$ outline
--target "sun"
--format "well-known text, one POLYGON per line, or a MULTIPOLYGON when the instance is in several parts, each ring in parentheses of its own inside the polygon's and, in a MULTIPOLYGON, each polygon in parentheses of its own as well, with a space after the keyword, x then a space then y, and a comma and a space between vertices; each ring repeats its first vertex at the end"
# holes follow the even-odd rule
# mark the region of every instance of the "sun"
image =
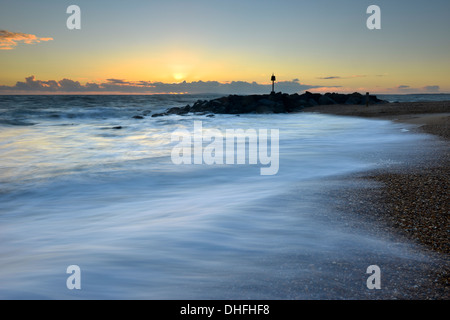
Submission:
POLYGON ((173 78, 178 81, 179 81, 185 78, 186 76, 186 74, 179 72, 175 72, 177 73, 173 73, 173 78))

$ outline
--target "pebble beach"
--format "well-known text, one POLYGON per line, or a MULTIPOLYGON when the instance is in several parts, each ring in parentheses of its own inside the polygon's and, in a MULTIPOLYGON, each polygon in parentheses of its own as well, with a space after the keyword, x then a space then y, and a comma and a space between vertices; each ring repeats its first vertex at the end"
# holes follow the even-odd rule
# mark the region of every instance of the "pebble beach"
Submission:
POLYGON ((411 293, 411 299, 449 300, 450 296, 450 254, 449 237, 450 229, 449 222, 450 206, 449 189, 450 173, 450 102, 418 102, 416 103, 395 103, 366 106, 340 105, 320 106, 308 108, 308 112, 311 112, 389 120, 407 124, 410 131, 435 135, 436 147, 430 147, 425 156, 395 168, 383 168, 354 177, 356 181, 369 181, 374 183, 374 187, 355 193, 355 189, 343 190, 333 195, 337 200, 336 205, 340 210, 359 215, 369 220, 372 229, 377 229, 404 237, 421 246, 427 251, 434 252, 440 261, 439 265, 430 269, 425 281, 411 293))

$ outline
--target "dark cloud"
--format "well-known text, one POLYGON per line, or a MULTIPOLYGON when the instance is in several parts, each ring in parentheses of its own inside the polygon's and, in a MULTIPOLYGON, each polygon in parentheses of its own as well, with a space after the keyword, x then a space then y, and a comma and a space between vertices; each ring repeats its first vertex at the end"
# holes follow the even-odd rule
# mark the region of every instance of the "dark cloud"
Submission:
POLYGON ((440 91, 440 87, 437 85, 431 85, 419 88, 408 86, 410 85, 399 85, 395 87, 388 89, 388 90, 396 92, 404 93, 437 93, 440 91))
POLYGON ((334 76, 320 77, 317 79, 326 80, 343 79, 359 78, 366 77, 368 76, 366 75, 352 75, 350 76, 343 77, 341 76, 334 76))
MULTIPOLYGON (((174 83, 170 83, 143 81, 139 81, 133 82, 122 79, 117 79, 111 78, 102 83, 97 83, 89 82, 85 84, 69 79, 64 79, 59 81, 51 80, 46 81, 38 80, 33 76, 25 78, 25 82, 18 82, 13 86, 0 86, 0 92, 7 93, 62 93, 66 92, 71 93, 77 92, 82 93, 106 93, 110 92, 127 93, 140 93, 144 94, 153 93, 184 93, 199 94, 206 93, 229 94, 256 94, 267 93, 271 91, 271 84, 260 84, 255 82, 235 81, 224 83, 216 81, 201 81, 174 83)), ((297 78, 291 81, 280 81, 276 83, 275 88, 276 92, 294 93, 316 88, 322 88, 319 86, 301 84, 297 78)))
POLYGON ((426 91, 424 92, 431 93, 436 93, 440 91, 440 86, 436 85, 433 85, 429 86, 425 86, 423 89, 426 91))
POLYGON ((437 85, 433 85, 427 86, 420 88, 413 88, 407 85, 400 85, 396 88, 402 91, 409 92, 417 92, 432 93, 436 93, 440 91, 440 87, 437 85))
POLYGON ((59 85, 56 81, 52 80, 46 81, 39 80, 35 80, 35 76, 32 76, 25 78, 25 82, 17 82, 15 86, 10 88, 22 91, 48 91, 53 92, 58 90, 59 89, 59 85))
POLYGON ((17 82, 15 86, 9 87, 4 85, 0 90, 22 91, 31 92, 75 92, 82 91, 87 87, 82 85, 78 81, 74 81, 69 79, 63 79, 59 81, 51 80, 46 81, 40 80, 36 80, 34 76, 30 76, 25 79, 25 82, 17 82))
POLYGON ((107 79, 107 81, 113 84, 128 84, 130 83, 122 79, 115 79, 111 78, 113 79, 107 79))
POLYGON ((78 81, 74 81, 69 79, 63 79, 58 82, 60 89, 60 91, 69 92, 77 92, 83 90, 84 88, 78 81))
POLYGON ((343 79, 339 76, 329 76, 327 77, 320 77, 317 79, 326 80, 339 79, 343 79))

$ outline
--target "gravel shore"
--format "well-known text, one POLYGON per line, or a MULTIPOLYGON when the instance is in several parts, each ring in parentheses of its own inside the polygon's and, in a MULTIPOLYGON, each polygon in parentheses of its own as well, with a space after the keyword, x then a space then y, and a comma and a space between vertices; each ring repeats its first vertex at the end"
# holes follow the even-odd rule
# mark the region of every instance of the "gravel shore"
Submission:
POLYGON ((414 292, 410 299, 425 299, 446 300, 450 299, 450 251, 449 240, 450 228, 449 224, 450 204, 449 193, 450 169, 450 102, 422 102, 418 103, 397 103, 369 106, 352 106, 344 105, 320 106, 308 108, 307 112, 314 112, 339 115, 382 119, 406 123, 413 125, 412 131, 426 133, 438 136, 436 147, 430 148, 424 157, 415 159, 399 168, 384 168, 355 177, 355 181, 369 181, 374 183, 374 187, 355 193, 355 188, 341 190, 336 195, 336 207, 340 210, 360 215, 381 229, 405 237, 437 255, 441 262, 437 268, 433 268, 422 287, 414 292))

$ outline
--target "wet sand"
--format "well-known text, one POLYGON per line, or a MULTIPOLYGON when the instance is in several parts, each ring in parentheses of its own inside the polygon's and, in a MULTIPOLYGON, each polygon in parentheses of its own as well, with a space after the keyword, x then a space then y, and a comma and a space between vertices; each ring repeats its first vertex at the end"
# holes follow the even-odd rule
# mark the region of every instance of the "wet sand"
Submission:
POLYGON ((304 111, 311 112, 389 120, 413 125, 410 130, 437 136, 437 148, 432 147, 423 158, 417 159, 394 170, 388 168, 377 170, 354 177, 356 183, 366 181, 374 182, 374 187, 355 192, 355 188, 343 189, 334 194, 336 206, 340 211, 360 216, 369 221, 373 229, 377 229, 404 237, 436 255, 441 262, 436 266, 431 267, 421 286, 411 291, 410 299, 425 299, 446 300, 450 299, 450 248, 449 241, 450 227, 449 223, 450 207, 449 187, 450 175, 450 101, 444 102, 397 103, 367 106, 338 105, 310 107, 304 111))
POLYGON ((338 105, 316 106, 305 109, 305 112, 313 112, 349 116, 354 116, 389 120, 417 125, 419 130, 445 138, 450 140, 450 101, 442 102, 426 102, 404 103, 396 103, 373 105, 368 107, 359 105, 338 105))

